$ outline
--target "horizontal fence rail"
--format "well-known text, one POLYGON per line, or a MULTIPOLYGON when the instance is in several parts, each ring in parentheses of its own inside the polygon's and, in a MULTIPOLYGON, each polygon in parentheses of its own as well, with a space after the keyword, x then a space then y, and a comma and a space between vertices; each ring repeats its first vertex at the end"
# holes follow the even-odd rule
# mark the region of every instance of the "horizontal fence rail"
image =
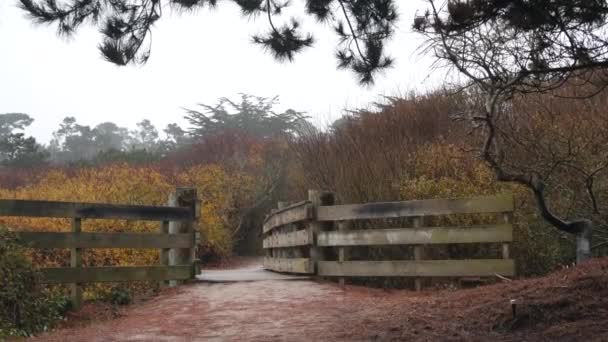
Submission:
POLYGON ((112 219, 141 220, 160 221, 164 220, 173 221, 183 221, 192 220, 193 214, 190 208, 178 207, 152 206, 122 205, 91 203, 60 202, 27 200, 0 200, 0 216, 46 217, 59 218, 72 218, 77 217, 91 219, 112 219))
POLYGON ((274 209, 265 221, 262 231, 264 235, 263 246, 266 251, 264 268, 279 272, 314 274, 325 277, 339 277, 342 284, 345 277, 414 277, 417 290, 422 288, 422 277, 472 277, 515 276, 515 264, 509 254, 509 245, 513 240, 513 228, 510 220, 514 207, 512 194, 469 198, 424 200, 341 205, 334 205, 332 194, 309 190, 309 200, 287 206, 281 202, 278 210, 274 209), (495 259, 471 259, 425 260, 425 246, 453 244, 496 244, 500 246, 500 257, 495 259), (409 246, 413 247, 413 260, 348 260, 349 249, 355 247, 394 246, 409 246), (499 222, 474 226, 448 227, 424 226, 425 216, 485 214, 484 219, 500 216, 499 222), (349 229, 351 221, 362 220, 394 219, 392 218, 407 218, 414 226, 399 228, 359 229, 349 229), (328 260, 328 255, 332 255, 339 260, 328 260))
POLYGON ((263 225, 263 232, 266 233, 277 227, 279 227, 288 224, 306 220, 313 218, 312 204, 308 201, 303 201, 282 209, 276 211, 272 213, 266 219, 263 225))
POLYGON ((513 199, 511 195, 506 195, 502 196, 484 197, 458 199, 444 199, 422 200, 398 202, 384 202, 361 204, 326 206, 320 206, 317 210, 317 215, 316 220, 321 221, 335 221, 408 217, 431 216, 457 214, 471 214, 488 213, 509 212, 513 211, 513 199))
POLYGON ((497 274, 508 276, 514 275, 514 265, 513 260, 489 259, 470 259, 468 260, 431 260, 409 261, 347 261, 343 262, 331 261, 319 261, 318 266, 318 275, 325 276, 391 277, 399 276, 412 277, 456 277, 493 276, 497 274))
POLYGON ((191 234, 168 234, 146 233, 93 233, 83 232, 79 233, 67 232, 18 232, 17 235, 24 245, 31 248, 139 248, 146 248, 150 249, 165 248, 189 248, 194 245, 195 237, 191 234))
POLYGON ((271 235, 263 240, 263 248, 270 248, 291 247, 312 245, 314 241, 313 235, 311 230, 305 229, 307 230, 302 230, 290 232, 282 234, 271 235))
POLYGON ((308 274, 313 272, 314 268, 313 264, 309 258, 270 258, 266 257, 264 261, 265 267, 277 271, 282 272, 297 273, 308 274))
POLYGON ((193 278, 193 268, 189 265, 180 265, 178 266, 139 266, 117 267, 95 267, 73 268, 47 268, 41 269, 42 277, 44 283, 81 283, 104 282, 150 281, 177 280, 184 280, 193 278))
POLYGON ((512 241, 513 237, 512 227, 509 223, 508 224, 492 225, 473 227, 434 227, 413 229, 409 228, 378 229, 347 231, 331 231, 318 233, 317 244, 324 247, 339 246, 362 246, 387 245, 443 244, 488 243, 508 242, 512 241))

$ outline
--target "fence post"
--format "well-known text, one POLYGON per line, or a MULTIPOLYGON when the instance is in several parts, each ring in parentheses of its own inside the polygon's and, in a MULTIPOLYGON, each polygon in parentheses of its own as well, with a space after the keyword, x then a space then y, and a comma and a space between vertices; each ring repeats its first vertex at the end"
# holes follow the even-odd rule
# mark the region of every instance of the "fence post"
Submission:
MULTIPOLYGON (((275 252, 275 254, 278 254, 278 258, 287 258, 287 250, 284 248, 276 248, 278 249, 273 249, 275 252)), ((281 227, 277 227, 272 231, 271 235, 273 236, 277 236, 277 242, 278 240, 278 235, 285 231, 285 227, 287 226, 279 226, 281 227)), ((284 201, 281 201, 277 202, 277 209, 280 210, 284 208, 288 205, 288 203, 284 201)))
MULTIPOLYGON (((343 262, 347 260, 348 256, 346 247, 342 246, 343 247, 338 247, 338 260, 339 262, 343 262)), ((338 231, 344 232, 350 229, 350 221, 340 221, 338 224, 338 231)), ((345 278, 340 276, 339 281, 339 285, 344 287, 345 283, 345 278)))
MULTIPOLYGON (((169 233, 171 234, 186 233, 196 235, 195 222, 197 214, 197 196, 195 188, 176 188, 176 191, 169 197, 169 206, 184 207, 190 208, 192 215, 191 220, 179 221, 171 221, 169 224, 169 233)), ((194 274, 195 270, 194 257, 195 246, 191 246, 190 248, 175 248, 170 250, 169 255, 169 265, 173 266, 178 265, 192 265, 194 274)), ((169 286, 174 287, 184 282, 170 279, 169 286)))
MULTIPOLYGON (((509 259, 510 257, 510 247, 509 243, 506 242, 502 244, 502 258, 505 259, 509 259)), ((512 214, 507 212, 508 213, 503 213, 503 222, 507 224, 511 223, 512 214)))
MULTIPOLYGON (((424 258, 424 246, 420 245, 415 245, 414 248, 414 258, 416 261, 423 260, 424 258)), ((413 220, 413 225, 414 229, 420 228, 422 226, 423 222, 422 223, 423 219, 422 217, 414 217, 413 220)), ((420 291, 422 290, 423 280, 422 278, 415 278, 415 289, 416 291, 420 291)))
MULTIPOLYGON (((77 310, 81 308, 83 299, 83 295, 82 284, 74 283, 70 284, 71 290, 71 298, 73 309, 77 310)), ((82 248, 71 248, 70 253, 70 264, 72 268, 78 268, 82 267, 82 248)), ((81 233, 81 218, 75 216, 72 220, 72 232, 77 233, 81 233)))
POLYGON ((311 203, 313 207, 313 218, 308 225, 309 232, 312 236, 312 244, 310 248, 310 256, 312 272, 313 274, 317 274, 317 262, 324 259, 323 252, 321 248, 317 246, 317 236, 319 232, 330 227, 332 223, 330 222, 326 223, 320 222, 316 220, 317 214, 317 208, 320 206, 329 205, 333 205, 335 201, 335 195, 330 192, 323 192, 316 190, 308 190, 308 199, 311 203))
MULTIPOLYGON (((161 248, 160 251, 160 265, 163 266, 168 266, 169 264, 169 248, 161 248)), ((169 221, 164 220, 160 222, 160 233, 163 234, 169 234, 169 221)), ((161 286, 159 287, 164 287, 168 285, 168 281, 160 281, 159 285, 161 286)))
POLYGON ((202 201, 198 197, 196 190, 197 189, 193 189, 194 191, 193 197, 194 203, 192 207, 193 213, 192 229, 191 229, 193 237, 193 243, 190 249, 190 259, 193 264, 193 270, 192 279, 195 279, 196 275, 201 274, 201 262, 198 258, 196 253, 201 240, 201 236, 199 224, 200 220, 202 201))

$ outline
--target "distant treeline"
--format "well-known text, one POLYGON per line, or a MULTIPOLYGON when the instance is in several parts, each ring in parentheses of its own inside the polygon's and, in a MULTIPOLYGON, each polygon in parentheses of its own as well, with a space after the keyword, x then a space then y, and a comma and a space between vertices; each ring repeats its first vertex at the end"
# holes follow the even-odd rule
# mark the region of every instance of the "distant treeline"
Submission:
MULTIPOLYGON (((258 227, 263 216, 279 198, 285 198, 284 191, 290 140, 316 131, 303 113, 291 109, 281 112, 273 110, 279 98, 265 98, 242 94, 238 100, 222 98, 214 105, 201 104, 199 108, 185 110, 188 128, 169 123, 162 136, 149 120, 142 120, 133 131, 106 121, 93 127, 78 124, 74 117, 65 118, 48 145, 40 145, 34 137, 26 137, 23 132, 34 120, 27 115, 18 113, 0 114, 0 197, 7 198, 158 205, 164 204, 170 191, 177 186, 196 186, 203 204, 201 215, 204 221, 201 228, 205 243, 200 249, 202 260, 208 260, 228 255, 234 250, 240 253, 251 253, 262 246, 258 236, 258 227)), ((3 221, 0 225, 10 223, 11 227, 18 227, 22 221, 9 222, 3 221)), ((106 231, 112 227, 99 226, 97 231, 106 231)), ((42 222, 41 230, 49 226, 48 222, 42 222)))
POLYGON ((312 125, 307 122, 303 113, 290 110, 280 113, 275 113, 272 108, 278 101, 277 97, 265 98, 242 94, 239 102, 222 97, 216 105, 199 104, 200 110, 186 110, 185 117, 189 123, 189 127, 184 128, 175 123, 168 124, 160 133, 150 120, 144 119, 137 124, 134 131, 111 122, 102 122, 93 127, 79 124, 76 118, 71 116, 63 119, 49 144, 40 144, 35 137, 25 135, 24 130, 33 123, 34 119, 25 113, 10 113, 0 114, 0 165, 6 167, 27 168, 39 166, 70 166, 106 164, 116 162, 141 163, 155 162, 183 148, 188 148, 220 133, 233 132, 248 136, 264 138, 282 134, 294 134, 298 131, 313 129, 312 125))

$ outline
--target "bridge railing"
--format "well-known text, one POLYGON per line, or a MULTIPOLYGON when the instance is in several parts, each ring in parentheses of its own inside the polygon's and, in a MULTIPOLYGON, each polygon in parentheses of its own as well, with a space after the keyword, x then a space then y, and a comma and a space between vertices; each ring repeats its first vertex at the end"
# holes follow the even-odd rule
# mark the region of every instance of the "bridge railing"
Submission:
POLYGON ((263 224, 263 232, 266 236, 263 241, 263 248, 267 250, 267 255, 264 261, 265 268, 280 272, 301 273, 307 274, 314 273, 314 267, 309 256, 303 249, 307 249, 314 245, 314 235, 308 224, 314 217, 312 201, 303 201, 286 207, 283 202, 279 202, 278 209, 272 211, 263 224))
POLYGON ((509 245, 513 240, 513 229, 510 221, 513 210, 513 199, 511 195, 472 198, 444 199, 340 205, 333 205, 333 194, 310 191, 309 200, 275 210, 266 219, 263 230, 265 235, 264 244, 266 251, 265 268, 273 271, 312 274, 325 277, 339 277, 342 283, 345 277, 414 277, 417 290, 422 287, 422 277, 482 277, 499 275, 510 276, 515 274, 514 262, 509 256, 509 245), (425 260, 425 246, 450 244, 500 244, 500 255, 481 259, 471 259, 425 260), (371 246, 413 246, 413 260, 347 260, 349 247, 371 246), (456 214, 465 215, 492 214, 495 223, 475 226, 453 227, 425 226, 425 217, 451 215, 456 214), (370 220, 375 222, 394 218, 408 218, 409 227, 396 228, 350 229, 352 222, 360 220, 370 220))
POLYGON ((80 308, 82 301, 82 283, 106 282, 159 281, 164 285, 167 280, 175 284, 181 280, 193 279, 197 271, 198 264, 195 259, 195 250, 199 238, 196 228, 197 211, 196 189, 179 188, 170 196, 168 206, 148 206, 22 200, 0 200, 0 216, 71 218, 71 232, 42 232, 20 231, 16 232, 20 242, 28 248, 70 248, 70 267, 40 268, 43 283, 71 283, 73 305, 80 308), (159 265, 138 266, 82 267, 82 251, 89 248, 136 248, 159 249, 159 265), (160 221, 159 233, 128 233, 82 232, 82 222, 86 219, 110 219, 160 221))

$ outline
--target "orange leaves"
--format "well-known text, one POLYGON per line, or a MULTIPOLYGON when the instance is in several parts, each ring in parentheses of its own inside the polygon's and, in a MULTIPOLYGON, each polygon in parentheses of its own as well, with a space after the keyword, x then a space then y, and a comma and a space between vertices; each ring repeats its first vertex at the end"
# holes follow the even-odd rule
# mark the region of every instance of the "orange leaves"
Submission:
MULTIPOLYGON (((0 188, 0 198, 23 199, 151 205, 165 205, 170 194, 176 186, 192 186, 197 188, 199 197, 202 201, 199 226, 203 240, 203 246, 221 255, 228 255, 231 251, 234 231, 238 225, 240 205, 252 196, 252 178, 244 174, 234 173, 230 174, 217 164, 199 165, 187 169, 175 176, 164 175, 152 167, 141 167, 119 164, 98 168, 81 168, 71 175, 63 171, 57 170, 50 171, 37 182, 14 190, 0 188)), ((84 251, 84 263, 89 266, 157 264, 158 259, 158 250, 112 249, 95 249, 84 251)), ((83 220, 82 231, 107 232, 157 232, 160 224, 155 222, 116 220, 83 220)), ((0 224, 19 230, 44 231, 70 231, 70 223, 68 219, 0 217, 0 224)), ((41 266, 66 266, 69 262, 66 251, 58 250, 35 250, 31 252, 35 263, 41 266)))
POLYGON ((196 187, 198 192, 198 196, 201 201, 201 209, 199 225, 205 247, 220 256, 226 256, 230 254, 240 218, 240 210, 253 195, 254 187, 254 180, 251 176, 237 172, 229 173, 219 166, 211 164, 212 165, 199 165, 186 170, 178 176, 178 183, 196 187))

